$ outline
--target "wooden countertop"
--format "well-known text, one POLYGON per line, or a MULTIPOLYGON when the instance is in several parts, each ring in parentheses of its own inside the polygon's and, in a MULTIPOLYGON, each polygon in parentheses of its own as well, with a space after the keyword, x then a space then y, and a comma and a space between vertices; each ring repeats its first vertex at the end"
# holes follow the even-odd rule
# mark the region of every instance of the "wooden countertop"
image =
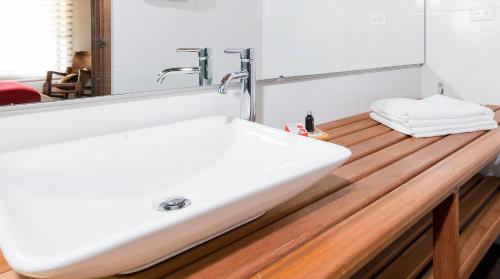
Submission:
MULTIPOLYGON (((319 127, 330 135, 331 141, 351 148, 353 155, 348 162, 311 188, 292 200, 274 209, 256 220, 142 272, 116 278, 223 278, 308 277, 346 277, 353 274, 438 204, 475 174, 484 166, 496 158, 500 151, 500 129, 488 132, 480 132, 421 139, 410 138, 370 119, 367 113, 323 124, 319 127)), ((21 278, 15 272, 11 271, 0 256, 0 278, 21 278)), ((500 106, 490 106, 496 113, 496 119, 500 124, 500 106)))

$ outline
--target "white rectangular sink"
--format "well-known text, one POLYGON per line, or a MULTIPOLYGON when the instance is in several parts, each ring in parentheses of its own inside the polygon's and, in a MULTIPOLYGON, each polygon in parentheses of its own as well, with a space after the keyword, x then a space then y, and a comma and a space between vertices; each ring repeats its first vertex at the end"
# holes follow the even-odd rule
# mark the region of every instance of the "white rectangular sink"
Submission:
POLYGON ((0 246, 11 267, 18 272, 32 277, 83 278, 98 277, 139 270, 177 254, 259 216, 296 195, 342 164, 352 153, 343 147, 291 134, 250 122, 226 117, 208 117, 188 121, 21 150, 0 154, 0 246), (162 211, 161 203, 179 197, 187 198, 190 202, 174 204, 170 206, 187 206, 179 210, 162 211))

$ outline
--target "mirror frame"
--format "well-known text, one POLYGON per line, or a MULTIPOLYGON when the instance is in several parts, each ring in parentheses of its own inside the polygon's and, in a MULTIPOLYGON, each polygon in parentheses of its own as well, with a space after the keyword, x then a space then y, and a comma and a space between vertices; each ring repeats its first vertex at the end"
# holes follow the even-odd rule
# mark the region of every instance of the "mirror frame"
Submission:
POLYGON ((111 0, 91 0, 91 25, 92 34, 91 38, 92 42, 92 47, 91 51, 92 55, 92 88, 94 96, 104 96, 111 95, 111 51, 112 47, 111 34, 111 0))

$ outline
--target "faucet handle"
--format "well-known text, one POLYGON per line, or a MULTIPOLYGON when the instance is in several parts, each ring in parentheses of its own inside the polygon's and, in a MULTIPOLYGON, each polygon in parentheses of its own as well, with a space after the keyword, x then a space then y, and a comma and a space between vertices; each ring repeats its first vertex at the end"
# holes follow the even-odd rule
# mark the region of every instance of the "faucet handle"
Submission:
POLYGON ((200 48, 179 48, 175 51, 180 52, 198 52, 202 49, 200 48))
POLYGON ((233 49, 229 48, 224 50, 224 53, 229 54, 240 54, 244 52, 246 50, 243 48, 239 48, 233 49))
POLYGON ((229 54, 240 54, 241 59, 254 59, 254 49, 252 48, 237 48, 235 49, 225 49, 224 53, 229 54))
POLYGON ((208 57, 209 55, 209 48, 179 48, 175 51, 179 52, 188 53, 198 53, 198 55, 200 58, 204 57, 208 57))

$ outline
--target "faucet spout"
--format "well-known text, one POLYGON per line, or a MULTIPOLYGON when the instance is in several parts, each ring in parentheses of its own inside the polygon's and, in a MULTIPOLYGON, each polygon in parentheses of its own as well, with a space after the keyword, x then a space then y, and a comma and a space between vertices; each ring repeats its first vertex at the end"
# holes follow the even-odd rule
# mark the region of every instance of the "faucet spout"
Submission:
POLYGON ((231 54, 240 54, 241 67, 240 72, 228 73, 222 80, 218 91, 221 95, 226 93, 230 83, 234 80, 239 80, 240 82, 241 103, 240 110, 240 117, 252 122, 256 122, 256 80, 255 59, 254 50, 251 48, 247 48, 243 49, 226 49, 224 53, 231 54))
POLYGON ((198 67, 178 67, 176 68, 169 68, 164 70, 158 74, 156 81, 158 83, 163 83, 165 79, 167 76, 183 74, 200 74, 202 70, 198 67))
POLYGON ((221 84, 218 89, 218 92, 221 94, 225 94, 227 93, 227 89, 232 81, 234 80, 241 79, 239 80, 244 79, 249 77, 249 73, 246 71, 244 71, 240 72, 230 73, 223 77, 222 81, 221 79, 221 84))

